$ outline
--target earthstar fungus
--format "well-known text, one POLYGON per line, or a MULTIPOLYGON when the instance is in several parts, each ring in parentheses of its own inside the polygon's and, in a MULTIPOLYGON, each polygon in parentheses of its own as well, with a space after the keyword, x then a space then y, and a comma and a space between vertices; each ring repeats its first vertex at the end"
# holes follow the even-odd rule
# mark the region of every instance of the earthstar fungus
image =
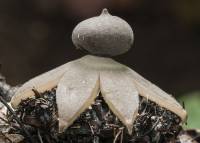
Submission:
POLYGON ((185 121, 187 114, 180 104, 170 95, 166 93, 156 86, 125 65, 121 64, 105 56, 115 56, 124 53, 130 49, 133 42, 133 32, 129 24, 122 19, 118 17, 110 15, 105 8, 100 16, 99 16, 88 19, 78 24, 73 31, 72 38, 74 45, 78 48, 83 48, 90 52, 91 54, 65 64, 50 71, 36 77, 27 82, 16 92, 11 101, 13 107, 16 108, 23 99, 30 98, 34 98, 33 88, 40 92, 44 92, 53 88, 57 87, 56 92, 56 100, 58 109, 59 123, 59 129, 61 133, 70 126, 78 117, 82 113, 91 105, 99 94, 100 91, 104 99, 112 111, 121 121, 127 128, 130 134, 132 133, 133 124, 138 114, 139 100, 139 96, 142 96, 173 112, 181 118, 183 122, 185 121))

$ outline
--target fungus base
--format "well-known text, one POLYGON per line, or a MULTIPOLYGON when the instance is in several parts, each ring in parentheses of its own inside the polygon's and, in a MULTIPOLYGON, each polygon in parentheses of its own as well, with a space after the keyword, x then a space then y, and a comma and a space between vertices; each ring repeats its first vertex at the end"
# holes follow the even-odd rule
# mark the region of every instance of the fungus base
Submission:
MULTIPOLYGON (((181 121, 179 117, 173 113, 142 97, 140 97, 140 103, 138 115, 134 123, 133 131, 134 129, 133 135, 129 135, 126 128, 113 113, 112 113, 100 94, 96 99, 93 105, 92 105, 84 112, 77 119, 64 133, 60 134, 58 132, 58 121, 57 114, 55 93, 55 89, 51 90, 41 94, 34 90, 36 99, 27 99, 21 102, 20 105, 16 111, 16 113, 21 120, 24 124, 26 129, 31 134, 34 141, 40 143, 42 139, 43 142, 56 143, 92 143, 109 143, 113 142, 134 143, 164 142, 168 142, 172 140, 176 140, 176 137, 181 129, 180 122, 181 121)), ((12 121, 13 128, 9 131, 13 133, 18 133, 23 135, 23 133, 20 129, 16 127, 16 123, 12 121)))

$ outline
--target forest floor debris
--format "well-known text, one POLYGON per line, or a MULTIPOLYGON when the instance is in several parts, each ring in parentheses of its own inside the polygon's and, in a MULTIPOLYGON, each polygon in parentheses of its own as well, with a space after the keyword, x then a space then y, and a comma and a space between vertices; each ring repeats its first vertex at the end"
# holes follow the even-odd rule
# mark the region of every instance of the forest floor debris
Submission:
POLYGON ((58 133, 58 122, 56 100, 56 88, 52 89, 53 90, 40 93, 33 89, 36 98, 29 98, 22 101, 16 110, 13 110, 9 104, 10 94, 14 91, 8 92, 13 88, 5 88, 5 79, 1 80, 0 76, 0 99, 3 105, 0 109, 0 142, 2 139, 2 143, 73 143, 142 143, 168 143, 173 142, 182 143, 183 137, 188 136, 192 137, 195 136, 195 140, 199 139, 198 133, 191 135, 188 132, 184 131, 180 125, 181 119, 173 113, 142 97, 140 97, 140 104, 137 118, 134 123, 133 134, 129 135, 126 128, 113 113, 112 113, 100 94, 89 108, 79 116, 75 122, 63 133, 58 133))

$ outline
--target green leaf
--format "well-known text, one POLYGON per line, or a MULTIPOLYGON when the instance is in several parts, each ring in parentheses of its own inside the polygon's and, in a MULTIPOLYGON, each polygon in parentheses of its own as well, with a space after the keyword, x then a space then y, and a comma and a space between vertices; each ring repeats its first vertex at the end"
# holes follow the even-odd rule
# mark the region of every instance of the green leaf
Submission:
POLYGON ((178 98, 178 99, 180 102, 180 103, 184 102, 185 104, 185 109, 187 110, 188 116, 187 125, 184 126, 184 128, 194 128, 198 129, 199 128, 200 130, 200 90, 199 92, 195 92, 183 95, 178 98))

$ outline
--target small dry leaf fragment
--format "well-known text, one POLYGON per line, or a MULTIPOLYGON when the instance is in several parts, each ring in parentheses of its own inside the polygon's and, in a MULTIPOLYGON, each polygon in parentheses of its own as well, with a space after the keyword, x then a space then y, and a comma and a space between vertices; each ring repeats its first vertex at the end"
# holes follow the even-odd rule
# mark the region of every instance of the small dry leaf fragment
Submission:
POLYGON ((179 138, 180 143, 199 143, 195 140, 196 139, 188 135, 182 134, 184 135, 180 135, 179 138))
POLYGON ((0 143, 8 143, 12 142, 13 143, 23 143, 21 142, 25 139, 24 138, 22 135, 16 134, 3 134, 5 135, 0 135, 0 143))

